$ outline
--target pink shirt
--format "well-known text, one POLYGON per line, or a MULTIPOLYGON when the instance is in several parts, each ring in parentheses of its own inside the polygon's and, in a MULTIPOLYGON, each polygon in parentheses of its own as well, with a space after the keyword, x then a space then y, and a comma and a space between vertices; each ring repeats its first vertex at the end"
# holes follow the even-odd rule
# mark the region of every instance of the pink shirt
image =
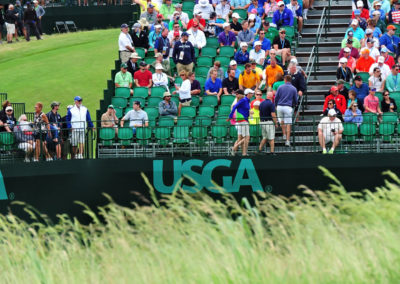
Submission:
POLYGON ((372 112, 378 112, 379 102, 379 101, 378 97, 370 95, 369 94, 366 98, 365 96, 364 102, 365 112, 371 112, 367 110, 367 106, 372 112))

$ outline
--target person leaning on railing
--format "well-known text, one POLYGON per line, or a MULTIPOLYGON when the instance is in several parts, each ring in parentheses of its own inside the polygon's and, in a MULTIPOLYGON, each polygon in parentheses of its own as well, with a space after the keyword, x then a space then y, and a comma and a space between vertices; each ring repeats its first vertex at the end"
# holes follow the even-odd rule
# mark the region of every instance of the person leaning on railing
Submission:
POLYGON ((18 124, 14 129, 14 134, 16 139, 18 143, 18 149, 19 149, 25 152, 25 157, 24 162, 30 162, 30 158, 35 148, 35 140, 33 134, 32 122, 27 121, 27 118, 25 114, 22 114, 18 120, 18 124))

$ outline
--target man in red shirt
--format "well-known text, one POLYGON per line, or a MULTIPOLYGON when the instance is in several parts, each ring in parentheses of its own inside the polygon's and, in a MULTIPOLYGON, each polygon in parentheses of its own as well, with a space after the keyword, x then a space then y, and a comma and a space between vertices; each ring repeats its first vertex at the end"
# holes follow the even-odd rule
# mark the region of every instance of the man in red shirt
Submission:
POLYGON ((134 74, 134 81, 136 86, 139 87, 147 87, 150 95, 151 91, 152 81, 152 73, 148 70, 147 69, 147 63, 143 61, 140 64, 140 70, 136 71, 134 74))
MULTIPOLYGON (((358 10, 360 11, 360 17, 366 19, 364 20, 368 20, 370 18, 369 11, 369 10, 364 8, 364 4, 363 1, 357 1, 356 5, 358 10)), ((352 13, 352 19, 356 18, 355 17, 354 10, 352 13)))
POLYGON ((391 70, 394 64, 395 66, 395 62, 394 58, 390 55, 389 56, 389 52, 387 48, 386 47, 382 47, 381 50, 381 56, 383 56, 385 60, 384 59, 384 63, 390 67, 391 70))
POLYGON ((338 92, 338 87, 336 86, 332 86, 330 90, 330 95, 327 96, 325 100, 323 110, 325 111, 328 105, 328 103, 330 100, 334 100, 337 108, 343 115, 346 110, 347 106, 347 103, 345 97, 338 92))
POLYGON ((361 57, 357 60, 356 65, 356 71, 359 72, 369 72, 370 66, 375 63, 375 60, 371 57, 369 55, 370 52, 369 49, 365 48, 361 50, 361 57))
POLYGON ((199 24, 198 28, 202 31, 204 31, 205 25, 206 27, 206 23, 205 19, 203 19, 201 15, 201 11, 198 11, 195 15, 195 17, 188 22, 187 29, 188 30, 192 27, 194 22, 197 22, 199 24))

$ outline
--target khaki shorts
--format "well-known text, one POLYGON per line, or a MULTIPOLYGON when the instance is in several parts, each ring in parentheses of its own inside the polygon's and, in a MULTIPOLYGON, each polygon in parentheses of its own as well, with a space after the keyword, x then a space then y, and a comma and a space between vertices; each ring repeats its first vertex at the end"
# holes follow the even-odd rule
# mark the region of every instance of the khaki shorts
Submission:
POLYGON ((185 65, 183 64, 179 63, 176 66, 178 75, 181 71, 192 72, 193 70, 193 63, 187 64, 189 65, 185 65))
POLYGON ((183 106, 190 106, 191 105, 191 101, 193 100, 188 100, 190 101, 186 101, 182 103, 182 102, 179 103, 183 106))
POLYGON ((6 23, 7 34, 15 34, 15 24, 12 24, 6 23))
POLYGON ((73 129, 72 132, 71 141, 71 145, 75 147, 79 145, 77 144, 84 144, 85 142, 85 131, 82 129, 73 129))
POLYGON ((131 52, 129 51, 120 51, 120 55, 121 63, 125 63, 129 61, 130 60, 131 52))
POLYGON ((246 137, 250 136, 249 125, 250 124, 246 121, 242 121, 244 122, 237 122, 235 128, 236 126, 238 136, 246 137))
POLYGON ((275 136, 275 127, 273 121, 262 121, 264 122, 260 122, 262 133, 262 135, 263 139, 272 140, 274 140, 275 136))

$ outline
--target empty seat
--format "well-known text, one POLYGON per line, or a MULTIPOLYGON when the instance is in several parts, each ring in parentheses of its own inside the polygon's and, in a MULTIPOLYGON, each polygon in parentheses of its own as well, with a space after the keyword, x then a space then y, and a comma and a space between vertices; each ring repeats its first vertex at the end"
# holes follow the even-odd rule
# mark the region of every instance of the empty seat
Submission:
POLYGON ((130 96, 130 89, 128 88, 122 87, 120 87, 115 89, 115 96, 118 97, 129 98, 130 96))
POLYGON ((181 116, 186 116, 194 118, 196 115, 196 109, 194 107, 186 106, 184 107, 182 107, 181 112, 181 116))
POLYGON ((213 117, 214 115, 214 107, 206 106, 200 106, 199 109, 198 115, 200 116, 204 116, 213 117))
MULTIPOLYGON (((115 137, 115 129, 113 128, 101 128, 100 130, 99 137, 101 141, 101 144, 105 146, 111 146, 115 137)), ((132 130, 131 131, 132 133, 132 130)))
POLYGON ((204 96, 202 102, 201 106, 210 106, 214 107, 218 105, 218 97, 214 95, 206 95, 208 96, 204 96))

